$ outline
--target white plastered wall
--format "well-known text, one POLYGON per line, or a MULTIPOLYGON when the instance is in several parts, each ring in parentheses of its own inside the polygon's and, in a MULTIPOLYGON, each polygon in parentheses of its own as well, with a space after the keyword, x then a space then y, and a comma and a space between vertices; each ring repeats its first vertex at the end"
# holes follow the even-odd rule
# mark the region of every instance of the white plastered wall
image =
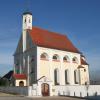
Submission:
MULTIPOLYGON (((74 81, 74 70, 78 68, 81 63, 80 60, 80 54, 76 53, 75 53, 64 51, 52 49, 40 47, 37 47, 37 70, 38 76, 37 74, 38 78, 39 78, 43 76, 46 76, 53 81, 52 85, 53 84, 54 85, 54 69, 58 68, 60 72, 60 85, 65 85, 65 81, 64 72, 67 68, 69 71, 69 81, 70 85, 76 85, 74 81), (49 61, 41 60, 40 59, 40 55, 43 53, 47 53, 49 56, 49 61), (60 58, 60 61, 59 62, 53 61, 52 62, 52 58, 54 54, 58 54, 60 58), (70 61, 71 62, 63 62, 63 57, 67 55, 68 57, 69 55, 70 61), (78 61, 77 63, 73 63, 72 60, 72 58, 76 57, 77 57, 78 61)), ((87 73, 88 75, 88 70, 87 73)))
POLYGON ((19 86, 20 81, 23 81, 24 82, 24 86, 26 86, 26 80, 24 79, 16 79, 15 83, 17 84, 14 86, 19 86))

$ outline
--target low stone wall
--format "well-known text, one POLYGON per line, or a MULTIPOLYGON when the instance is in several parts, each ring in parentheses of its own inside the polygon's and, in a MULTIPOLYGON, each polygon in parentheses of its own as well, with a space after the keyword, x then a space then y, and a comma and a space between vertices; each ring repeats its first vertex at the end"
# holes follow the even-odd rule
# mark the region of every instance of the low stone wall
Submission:
POLYGON ((54 91, 53 95, 58 95, 71 96, 83 97, 90 96, 95 96, 100 95, 100 85, 82 85, 84 86, 80 85, 82 86, 78 86, 74 85, 76 86, 53 86, 54 91))
MULTIPOLYGON (((49 95, 54 96, 59 96, 57 95, 70 96, 82 97, 93 96, 100 96, 100 85, 82 85, 80 86, 76 85, 72 86, 66 85, 68 86, 52 86, 52 94, 49 95)), ((38 91, 42 88, 37 85, 34 86, 26 87, 0 87, 0 91, 4 92, 17 94, 29 96, 43 96, 38 93, 42 91, 38 91)))
POLYGON ((28 95, 28 87, 0 87, 0 90, 1 92, 10 93, 23 95, 28 95))

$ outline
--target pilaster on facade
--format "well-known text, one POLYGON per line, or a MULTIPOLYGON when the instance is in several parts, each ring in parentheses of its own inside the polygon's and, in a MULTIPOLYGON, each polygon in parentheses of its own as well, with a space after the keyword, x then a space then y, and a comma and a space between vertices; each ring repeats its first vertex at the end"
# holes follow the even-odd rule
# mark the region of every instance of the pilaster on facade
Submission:
POLYGON ((40 47, 37 46, 37 78, 38 80, 41 76, 40 75, 40 47))
POLYGON ((23 54, 25 50, 26 52, 26 38, 27 34, 26 36, 27 32, 26 30, 23 30, 22 38, 23 42, 23 54))
POLYGON ((29 65, 30 60, 30 56, 28 54, 27 59, 27 85, 30 86, 30 69, 29 71, 30 67, 30 63, 29 65))
POLYGON ((64 76, 63 65, 63 57, 61 55, 60 60, 60 85, 65 85, 64 81, 65 74, 64 76), (64 77, 62 77, 63 75, 64 77))
POLYGON ((52 55, 52 50, 49 50, 50 54, 49 59, 50 71, 49 69, 50 75, 50 80, 52 80, 52 86, 54 83, 54 79, 53 75, 54 77, 54 72, 52 62, 52 57, 53 53, 52 55))

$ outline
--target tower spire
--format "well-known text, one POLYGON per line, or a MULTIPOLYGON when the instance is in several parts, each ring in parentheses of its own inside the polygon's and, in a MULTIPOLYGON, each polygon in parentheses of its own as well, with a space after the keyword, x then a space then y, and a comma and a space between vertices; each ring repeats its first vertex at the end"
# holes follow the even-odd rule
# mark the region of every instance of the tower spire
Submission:
POLYGON ((23 30, 32 29, 32 14, 30 10, 31 2, 31 0, 25 0, 26 5, 25 3, 26 7, 25 6, 26 10, 23 14, 23 30))
POLYGON ((27 10, 23 13, 23 17, 22 30, 22 36, 23 40, 22 38, 23 42, 23 53, 26 49, 26 44, 27 34, 27 30, 32 30, 32 14, 29 10, 29 6, 28 8, 29 4, 27 3, 31 0, 26 0, 26 2, 24 2, 28 5, 26 6, 27 10))
POLYGON ((25 9, 26 7, 25 12, 30 12, 31 8, 31 0, 24 0, 26 1, 25 4, 26 2, 25 7, 26 5, 25 9))

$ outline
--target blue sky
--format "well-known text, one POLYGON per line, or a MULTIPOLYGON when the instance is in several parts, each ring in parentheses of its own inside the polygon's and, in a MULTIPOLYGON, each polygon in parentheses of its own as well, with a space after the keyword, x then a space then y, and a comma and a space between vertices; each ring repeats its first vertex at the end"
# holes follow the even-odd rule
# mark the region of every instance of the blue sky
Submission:
POLYGON ((93 72, 97 70, 100 70, 100 45, 100 0, 0 0, 0 75, 3 75, 12 68, 13 64, 13 54, 16 48, 19 38, 21 34, 22 28, 22 13, 28 8, 32 12, 33 16, 33 26, 37 26, 51 31, 58 32, 62 34, 66 34, 69 38, 80 51, 83 52, 86 57, 89 64, 90 64, 90 68, 91 72, 93 72))

